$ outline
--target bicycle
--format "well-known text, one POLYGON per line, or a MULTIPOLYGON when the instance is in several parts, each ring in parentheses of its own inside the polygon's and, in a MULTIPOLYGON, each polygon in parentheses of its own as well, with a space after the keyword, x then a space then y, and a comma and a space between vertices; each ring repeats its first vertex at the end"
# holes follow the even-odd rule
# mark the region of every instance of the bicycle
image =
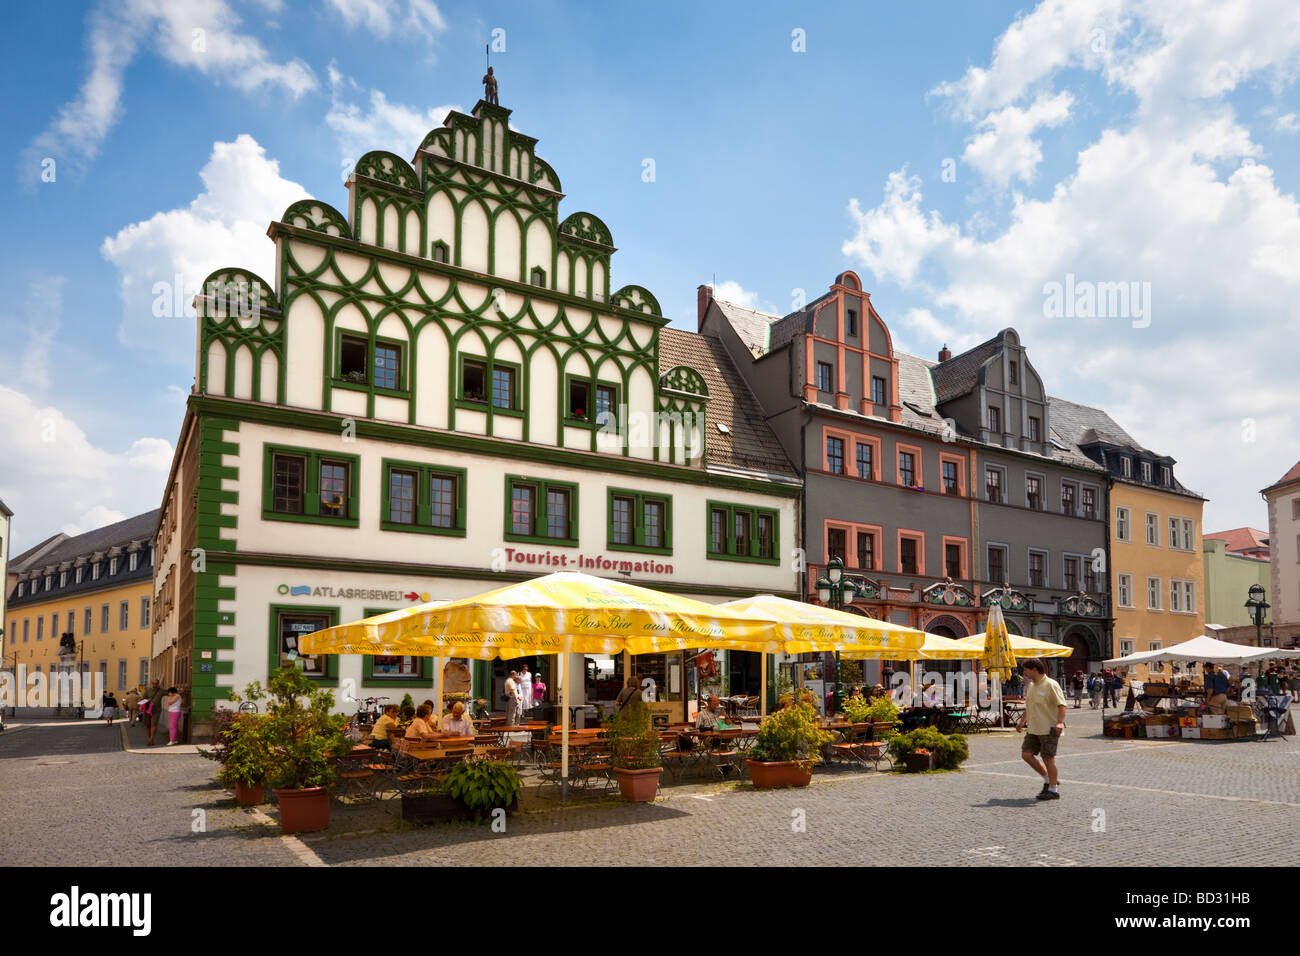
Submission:
POLYGON ((345 696, 345 700, 350 703, 357 703, 358 707, 356 712, 350 720, 350 724, 354 729, 362 724, 374 724, 383 713, 385 703, 391 699, 387 696, 358 699, 350 696, 345 696))

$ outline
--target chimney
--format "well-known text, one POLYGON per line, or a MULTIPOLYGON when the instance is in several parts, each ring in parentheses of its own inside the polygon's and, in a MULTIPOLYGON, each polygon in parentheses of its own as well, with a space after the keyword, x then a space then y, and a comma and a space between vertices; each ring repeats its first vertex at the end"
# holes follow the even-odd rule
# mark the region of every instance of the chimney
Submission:
POLYGON ((709 307, 713 299, 713 289, 711 285, 701 285, 697 287, 697 331, 702 331, 703 323, 709 307))
POLYGON ((946 362, 952 358, 952 353, 945 344, 938 354, 938 358, 939 362, 946 362))

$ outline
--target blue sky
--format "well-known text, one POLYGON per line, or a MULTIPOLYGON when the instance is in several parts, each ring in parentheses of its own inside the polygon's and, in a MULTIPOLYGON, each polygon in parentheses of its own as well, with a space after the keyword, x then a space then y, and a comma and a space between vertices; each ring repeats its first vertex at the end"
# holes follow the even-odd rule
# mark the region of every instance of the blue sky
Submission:
POLYGON ((157 505, 193 373, 191 321, 152 315, 153 285, 179 276, 191 289, 216 266, 269 263, 266 223, 304 193, 343 207, 346 162, 375 147, 409 155, 450 106, 468 111, 480 96, 484 44, 504 30, 504 51, 493 54, 503 104, 559 174, 567 194, 561 214, 588 209, 609 224, 618 247, 613 282, 645 284, 679 325, 694 327, 695 286, 716 279, 719 295, 782 314, 800 289, 813 298, 844 268, 858 269, 900 347, 931 357, 943 343, 962 349, 1015 325, 1053 394, 1105 407, 1144 444, 1178 459, 1181 480, 1208 495, 1206 528, 1267 524, 1257 492, 1300 458, 1292 375, 1300 297, 1299 122, 1300 16, 1293 2, 1076 2, 816 5, 745 3, 639 5, 436 3, 431 0, 125 0, 98 4, 13 7, 0 61, 9 118, 3 133, 6 267, 0 275, 0 430, 15 436, 0 476, 0 495, 16 512, 15 549, 60 529, 83 530, 157 505), (1083 282, 1150 283, 1150 315, 1085 318, 1046 315, 1044 286, 1070 275, 1083 282), (644 160, 654 160, 654 182, 642 181, 644 160))

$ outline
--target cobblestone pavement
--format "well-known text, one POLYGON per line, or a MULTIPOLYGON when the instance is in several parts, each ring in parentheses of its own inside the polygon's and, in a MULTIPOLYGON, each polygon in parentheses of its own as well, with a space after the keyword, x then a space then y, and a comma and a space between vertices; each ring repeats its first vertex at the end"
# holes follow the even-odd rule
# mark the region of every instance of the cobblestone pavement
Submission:
POLYGON ((530 792, 502 834, 472 823, 412 828, 381 808, 335 809, 330 831, 294 839, 279 838, 275 827, 235 808, 230 796, 210 783, 214 765, 190 754, 122 752, 104 727, 32 728, 0 737, 0 863, 134 863, 142 859, 206 865, 322 862, 329 865, 554 864, 649 865, 887 863, 906 865, 1147 865, 1153 854, 1177 845, 1180 865, 1300 864, 1300 741, 1237 742, 1120 740, 1100 736, 1100 713, 1072 710, 1059 758, 1062 800, 1038 803, 1039 780, 1020 760, 1018 734, 987 734, 970 737, 971 757, 964 772, 909 775, 841 770, 817 774, 807 790, 755 791, 746 784, 669 785, 653 806, 585 799, 562 809, 530 792), (207 833, 189 832, 193 808, 207 810, 207 833), (1222 838, 1202 839, 1206 822, 1222 838))

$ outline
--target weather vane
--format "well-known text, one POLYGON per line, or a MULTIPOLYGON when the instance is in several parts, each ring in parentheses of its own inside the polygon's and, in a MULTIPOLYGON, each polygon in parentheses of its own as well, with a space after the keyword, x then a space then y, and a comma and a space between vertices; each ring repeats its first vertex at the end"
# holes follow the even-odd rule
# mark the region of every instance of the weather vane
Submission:
POLYGON ((484 100, 490 104, 499 106, 498 89, 497 80, 490 65, 490 44, 485 44, 485 58, 488 63, 487 68, 487 72, 482 81, 485 87, 485 91, 484 100))

